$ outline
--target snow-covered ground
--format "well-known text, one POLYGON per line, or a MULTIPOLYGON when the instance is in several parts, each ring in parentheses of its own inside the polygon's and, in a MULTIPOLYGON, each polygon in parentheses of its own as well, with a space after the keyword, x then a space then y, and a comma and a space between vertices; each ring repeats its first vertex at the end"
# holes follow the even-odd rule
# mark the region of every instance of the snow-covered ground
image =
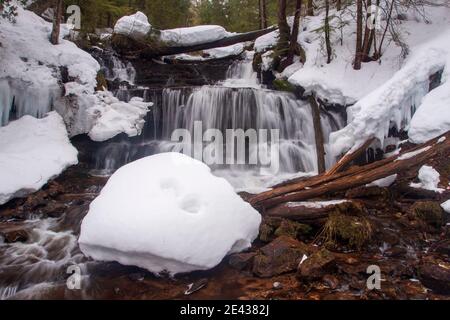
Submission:
MULTIPOLYGON (((450 63, 450 8, 425 6, 423 13, 412 9, 402 12, 402 20, 394 19, 402 41, 408 46, 408 53, 391 38, 389 32, 383 47, 383 55, 379 61, 363 63, 361 70, 354 70, 352 66, 355 52, 355 8, 351 6, 338 12, 334 9, 330 10, 331 24, 334 28, 331 34, 333 53, 331 64, 327 64, 322 30, 324 15, 324 11, 317 11, 316 16, 302 18, 298 41, 306 52, 306 60, 304 64, 297 63, 280 75, 287 77, 290 82, 304 88, 306 95, 312 93, 327 103, 348 106, 348 125, 340 131, 332 133, 330 138, 333 152, 336 156, 357 148, 371 137, 378 138, 382 146, 390 128, 409 130, 411 142, 423 142, 439 135, 450 129, 450 99, 448 82, 450 63), (443 70, 442 85, 428 93, 429 77, 436 72, 443 70)), ((277 31, 257 39, 255 43, 255 52, 262 52, 275 45, 277 38, 277 31)), ((384 26, 385 20, 380 25, 384 26)))
POLYGON ((25 116, 15 121, 10 122, 7 126, 0 127, 0 205, 15 197, 21 197, 38 190, 50 180, 58 175, 68 167, 78 163, 77 156, 78 152, 70 143, 64 123, 61 117, 55 112, 50 112, 44 118, 39 119, 29 116, 25 116))
POLYGON ((135 265, 156 273, 166 271, 173 274, 213 268, 228 254, 241 251, 249 247, 258 234, 261 218, 258 212, 240 198, 226 180, 212 175, 208 166, 187 156, 177 153, 162 153, 133 162, 121 168, 113 174, 99 196, 91 203, 89 211, 82 223, 79 241, 81 250, 88 256, 100 261, 117 261, 125 265, 135 265))

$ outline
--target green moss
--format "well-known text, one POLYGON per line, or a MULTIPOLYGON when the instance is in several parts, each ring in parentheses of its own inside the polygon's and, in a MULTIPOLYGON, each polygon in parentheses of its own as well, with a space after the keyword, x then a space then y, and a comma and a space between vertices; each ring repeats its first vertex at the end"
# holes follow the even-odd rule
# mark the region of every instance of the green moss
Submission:
POLYGON ((323 234, 326 243, 333 245, 343 242, 353 248, 360 249, 371 237, 373 232, 371 223, 368 219, 358 216, 351 216, 338 213, 332 213, 329 217, 324 227, 323 234))
POLYGON ((307 235, 311 233, 312 229, 309 225, 303 224, 293 221, 287 220, 283 220, 278 228, 277 227, 274 233, 275 236, 284 236, 282 235, 288 236, 294 238, 296 238, 301 235, 307 235))
POLYGON ((275 79, 273 82, 273 84, 276 90, 283 91, 291 92, 295 92, 295 86, 290 83, 286 80, 280 79, 275 79))
POLYGON ((435 202, 431 201, 420 201, 415 203, 412 207, 412 211, 414 216, 419 219, 432 226, 438 228, 442 226, 444 218, 443 214, 443 210, 439 204, 435 202))

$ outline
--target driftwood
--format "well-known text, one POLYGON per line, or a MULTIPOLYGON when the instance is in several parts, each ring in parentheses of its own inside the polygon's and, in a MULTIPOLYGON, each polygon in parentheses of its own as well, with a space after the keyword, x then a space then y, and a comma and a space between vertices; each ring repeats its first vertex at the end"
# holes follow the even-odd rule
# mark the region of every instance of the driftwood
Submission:
POLYGON ((429 159, 439 153, 450 150, 450 131, 441 136, 404 152, 376 162, 359 167, 353 167, 346 171, 332 174, 324 174, 300 181, 295 181, 254 196, 249 201, 254 207, 268 209, 280 204, 295 201, 301 201, 352 188, 364 185, 366 184, 423 164, 429 159))
POLYGON ((129 58, 153 59, 153 58, 191 52, 204 50, 228 46, 239 43, 256 40, 258 37, 277 30, 276 26, 246 33, 241 33, 213 41, 199 44, 183 46, 172 46, 159 42, 154 41, 138 40, 118 35, 114 35, 112 44, 120 54, 129 58), (125 37, 126 41, 123 40, 125 37))

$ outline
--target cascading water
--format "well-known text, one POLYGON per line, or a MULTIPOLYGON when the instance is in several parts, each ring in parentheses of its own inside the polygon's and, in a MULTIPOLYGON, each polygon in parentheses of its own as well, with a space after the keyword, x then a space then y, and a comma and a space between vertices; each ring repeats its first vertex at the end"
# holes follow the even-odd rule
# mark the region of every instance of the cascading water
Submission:
MULTIPOLYGON (((252 53, 247 53, 245 59, 233 62, 227 73, 227 79, 215 85, 198 87, 166 88, 159 92, 150 89, 142 90, 139 95, 155 103, 147 118, 146 126, 142 135, 134 139, 125 138, 119 139, 101 146, 92 157, 96 173, 109 174, 121 166, 144 156, 162 152, 186 150, 186 144, 172 140, 172 135, 176 129, 187 129, 193 137, 196 122, 201 120, 202 134, 208 129, 218 129, 225 138, 227 129, 241 129, 245 131, 253 128, 257 132, 268 130, 269 147, 271 146, 270 129, 279 130, 279 165, 277 172, 266 170, 262 165, 236 165, 236 159, 224 159, 222 163, 233 163, 233 165, 210 165, 214 173, 229 180, 237 190, 259 191, 274 183, 294 175, 309 174, 317 172, 317 160, 314 131, 311 109, 308 103, 297 99, 293 94, 264 89, 259 83, 257 75, 252 68, 252 53)), ((322 114, 321 120, 326 141, 331 132, 340 129, 344 124, 342 118, 338 112, 328 111, 322 114)), ((252 154, 264 152, 264 147, 260 141, 245 141, 246 161, 252 154)), ((125 89, 117 93, 125 101, 129 96, 138 94, 134 90, 131 95, 125 89)), ((335 159, 327 155, 326 162, 330 166, 335 159)), ((203 142, 203 148, 208 146, 209 142, 203 142)), ((224 148, 234 148, 225 143, 224 148)), ((207 158, 201 159, 210 164, 207 158)))

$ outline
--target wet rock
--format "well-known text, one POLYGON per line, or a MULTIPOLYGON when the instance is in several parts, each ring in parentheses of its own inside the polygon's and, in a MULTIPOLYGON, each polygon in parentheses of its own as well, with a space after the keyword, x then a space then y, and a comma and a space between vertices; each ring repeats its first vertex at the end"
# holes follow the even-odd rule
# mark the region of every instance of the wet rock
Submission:
POLYGON ((253 262, 253 260, 256 255, 256 253, 252 252, 248 253, 240 253, 231 255, 228 260, 229 265, 234 268, 238 270, 242 270, 250 268, 253 262))
POLYGON ((450 294, 450 263, 439 262, 426 262, 419 266, 418 270, 419 278, 423 285, 437 293, 444 294, 450 294))
POLYGON ((56 202, 57 201, 49 201, 46 206, 42 209, 42 213, 43 213, 50 217, 55 218, 60 216, 65 212, 66 208, 65 204, 56 202))
POLYGON ((4 240, 5 243, 26 242, 29 238, 29 235, 27 231, 23 230, 15 230, 11 231, 1 232, 0 235, 4 240))
POLYGON ((388 257, 396 257, 396 258, 404 256, 407 254, 407 249, 403 247, 397 246, 387 249, 384 253, 384 255, 388 257))
POLYGON ((308 252, 307 247, 305 244, 287 236, 281 236, 259 250, 258 254, 254 257, 253 270, 254 274, 260 277, 269 277, 293 271, 296 269, 303 256, 308 252))
POLYGON ((335 261, 335 255, 331 252, 324 248, 321 249, 309 257, 299 265, 297 273, 297 277, 301 280, 309 281, 319 279, 327 273, 334 267, 335 261))
POLYGON ((274 282, 273 285, 273 289, 276 290, 280 290, 284 287, 283 286, 280 282, 274 282))
POLYGON ((421 220, 432 227, 439 228, 443 225, 444 219, 444 212, 439 203, 431 201, 417 201, 411 208, 411 210, 413 217, 421 220))
POLYGON ((293 238, 297 238, 299 236, 304 236, 308 235, 311 231, 312 229, 309 225, 303 224, 293 221, 287 220, 283 220, 278 228, 275 230, 274 235, 278 237, 281 236, 288 236, 293 238))
POLYGON ((325 275, 322 280, 329 288, 333 290, 337 288, 339 284, 339 281, 335 276, 331 275, 325 275))
POLYGON ((440 241, 433 246, 433 251, 439 253, 449 256, 450 256, 450 239, 448 239, 440 241))

